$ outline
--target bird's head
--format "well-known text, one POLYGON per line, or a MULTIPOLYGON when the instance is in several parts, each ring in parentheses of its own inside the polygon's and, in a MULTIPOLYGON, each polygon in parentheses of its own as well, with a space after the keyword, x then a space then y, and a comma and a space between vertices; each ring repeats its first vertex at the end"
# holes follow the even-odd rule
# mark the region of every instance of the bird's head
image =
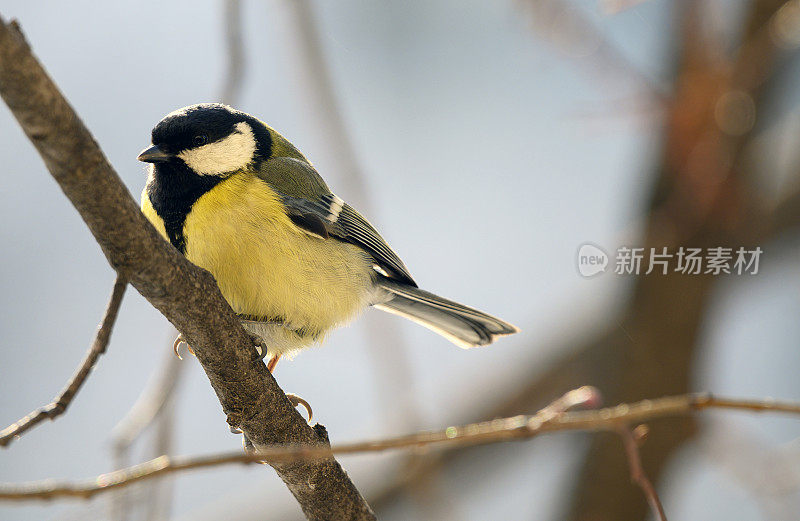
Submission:
POLYGON ((175 111, 164 117, 152 130, 152 146, 142 151, 138 158, 141 161, 157 165, 182 163, 197 175, 224 177, 228 174, 243 169, 258 160, 269 158, 271 142, 267 128, 256 119, 249 115, 222 104, 212 104, 208 103, 189 106, 175 111))

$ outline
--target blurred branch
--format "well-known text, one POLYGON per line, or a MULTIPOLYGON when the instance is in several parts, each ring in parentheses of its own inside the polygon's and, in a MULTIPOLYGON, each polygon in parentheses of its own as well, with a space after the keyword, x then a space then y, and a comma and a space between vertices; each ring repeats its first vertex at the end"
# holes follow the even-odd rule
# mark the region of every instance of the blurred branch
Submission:
POLYGON ((630 83, 643 91, 649 98, 663 108, 671 103, 670 94, 648 77, 635 65, 613 44, 605 36, 601 30, 581 13, 580 8, 562 0, 518 0, 524 9, 529 9, 534 32, 544 37, 561 50, 603 72, 604 77, 617 76, 627 79, 630 83))
MULTIPOLYGON (((291 62, 304 99, 303 104, 309 107, 305 112, 312 120, 313 126, 321 138, 333 161, 331 165, 341 181, 341 194, 371 219, 375 219, 377 213, 375 205, 369 193, 365 175, 352 141, 350 126, 346 124, 324 52, 323 46, 311 4, 308 0, 284 0, 283 5, 287 11, 290 43, 287 47, 292 53, 291 62)), ((416 429, 419 425, 418 408, 409 389, 414 389, 409 354, 410 350, 403 337, 400 325, 394 318, 382 313, 372 313, 364 322, 368 350, 375 373, 376 391, 382 403, 389 405, 382 408, 388 414, 384 421, 390 429, 397 428, 416 429)))
POLYGON ((224 0, 224 29, 225 45, 227 53, 227 66, 220 94, 220 100, 224 103, 235 106, 239 101, 243 87, 243 80, 245 73, 245 50, 242 31, 242 8, 240 0, 224 0))
MULTIPOLYGON (((800 225, 800 182, 796 182, 792 188, 777 201, 769 212, 770 220, 762 235, 766 239, 784 232, 800 225)), ((800 176, 796 177, 800 180, 800 176)))
MULTIPOLYGON (((669 106, 662 156, 656 167, 655 183, 644 214, 647 219, 639 246, 646 248, 678 245, 700 247, 753 244, 798 221, 799 213, 795 198, 787 198, 780 208, 763 208, 756 192, 748 184, 756 169, 742 158, 755 118, 763 110, 763 92, 779 50, 765 35, 773 15, 784 3, 773 0, 755 0, 745 18, 741 48, 735 60, 720 62, 721 56, 706 47, 706 39, 698 34, 701 2, 686 2, 675 4, 683 12, 678 25, 683 34, 675 79, 675 95, 669 106)), ((650 397, 681 394, 689 391, 697 340, 715 279, 703 275, 688 277, 672 275, 637 277, 630 300, 612 327, 597 332, 576 349, 568 345, 543 373, 541 358, 535 357, 531 371, 539 377, 521 383, 519 391, 501 397, 495 407, 474 419, 508 415, 540 405, 543 400, 575 385, 590 384, 599 387, 612 402, 623 403, 650 397)), ((619 463, 616 437, 594 436, 566 519, 635 520, 645 517, 647 509, 625 485, 630 479, 630 469, 619 463)), ((654 432, 640 454, 644 471, 657 483, 672 453, 695 432, 691 419, 675 418, 673 427, 654 432)), ((372 502, 376 509, 403 492, 422 475, 468 453, 450 449, 389 484, 372 502)))
MULTIPOLYGON (((163 360, 148 384, 126 415, 117 423, 112 432, 112 449, 114 468, 122 468, 128 465, 130 449, 134 442, 155 422, 157 429, 155 440, 154 455, 171 454, 172 425, 174 418, 174 402, 172 398, 183 373, 181 361, 173 354, 171 339, 163 352, 163 360)), ((131 508, 127 497, 120 493, 113 501, 112 510, 114 519, 123 520, 127 518, 131 508)), ((152 500, 146 503, 149 512, 155 512, 160 503, 168 503, 164 501, 152 500)), ((166 492, 163 496, 152 489, 148 495, 153 498, 166 498, 166 492)), ((162 510, 166 510, 168 505, 163 505, 162 510)))
MULTIPOLYGON (((773 0, 753 0, 743 18, 740 50, 729 57, 718 51, 726 47, 708 36, 703 29, 704 2, 674 3, 678 11, 679 47, 673 99, 667 119, 660 161, 656 166, 655 182, 647 208, 648 220, 641 243, 647 249, 673 244, 696 247, 739 246, 753 244, 753 231, 768 219, 751 184, 755 168, 743 157, 756 120, 764 110, 764 91, 779 50, 764 38, 768 19, 784 2, 773 0)), ((609 359, 600 361, 588 383, 602 382, 601 389, 616 403, 655 396, 688 392, 691 387, 694 363, 698 356, 698 339, 716 280, 708 275, 683 277, 672 274, 654 277, 637 276, 631 299, 613 336, 628 338, 616 351, 605 353, 609 359)), ((616 439, 601 435, 593 437, 565 519, 634 520, 646 518, 648 506, 623 485, 630 480, 629 471, 618 463, 616 439)), ((674 419, 671 428, 654 431, 641 451, 641 463, 647 475, 657 484, 674 452, 695 434, 696 425, 690 419, 674 419)))
POLYGON ((603 13, 607 15, 614 15, 645 2, 647 0, 599 0, 599 6, 603 13))
MULTIPOLYGON (((239 429, 260 449, 272 445, 305 444, 329 446, 327 435, 323 426, 310 427, 287 399, 262 361, 256 358, 252 337, 248 335, 220 292, 211 274, 190 263, 163 239, 147 221, 85 126, 33 55, 17 23, 0 20, 0 93, 53 176, 86 223, 112 266, 127 279, 147 300, 170 320, 192 346, 216 393, 230 425, 239 429)), ((374 519, 374 515, 344 471, 334 459, 273 466, 310 519, 374 519)))
MULTIPOLYGON (((267 448, 256 454, 237 452, 203 456, 169 458, 165 456, 128 468, 101 475, 85 482, 73 483, 55 483, 51 480, 18 485, 6 484, 0 485, 0 499, 9 500, 50 499, 60 497, 75 497, 88 498, 108 490, 167 473, 238 463, 289 463, 327 458, 333 455, 351 455, 401 449, 415 450, 431 446, 471 446, 530 438, 541 434, 562 431, 617 431, 630 425, 660 418, 686 415, 706 409, 743 410, 753 412, 776 412, 800 415, 800 403, 769 400, 744 400, 715 397, 709 394, 696 394, 668 397, 600 409, 569 412, 573 407, 597 405, 600 393, 592 387, 583 387, 569 392, 534 415, 518 416, 459 426, 453 426, 437 431, 423 432, 392 438, 324 447, 319 445, 302 445, 267 448)), ((631 464, 634 477, 642 470, 635 455, 631 464)))
POLYGON ((83 361, 62 391, 51 403, 32 412, 0 432, 0 447, 8 446, 11 442, 46 419, 53 420, 65 412, 84 383, 101 355, 106 351, 127 284, 123 276, 118 275, 114 284, 112 292, 101 323, 98 328, 95 338, 83 361))
MULTIPOLYGON (((151 453, 153 457, 172 454, 174 450, 175 428, 175 393, 169 393, 167 402, 156 417, 154 438, 151 453)), ((172 506, 173 483, 171 478, 162 478, 154 480, 149 489, 145 491, 145 497, 149 497, 150 501, 146 502, 144 519, 148 521, 169 520, 172 506)))
POLYGON ((311 5, 308 0, 285 0, 283 4, 289 15, 287 36, 291 38, 289 49, 294 53, 291 60, 296 66, 292 68, 297 76, 297 83, 304 92, 304 103, 307 107, 307 114, 314 118, 314 126, 323 138, 334 162, 333 168, 347 185, 347 198, 369 216, 373 211, 367 191, 366 179, 357 157, 348 126, 345 122, 336 93, 315 22, 311 5))
POLYGON ((117 423, 112 432, 112 445, 116 458, 124 457, 130 447, 141 435, 165 407, 176 386, 181 370, 181 363, 173 353, 171 347, 172 341, 170 340, 168 348, 164 350, 164 359, 150 385, 145 388, 137 400, 125 416, 117 423))

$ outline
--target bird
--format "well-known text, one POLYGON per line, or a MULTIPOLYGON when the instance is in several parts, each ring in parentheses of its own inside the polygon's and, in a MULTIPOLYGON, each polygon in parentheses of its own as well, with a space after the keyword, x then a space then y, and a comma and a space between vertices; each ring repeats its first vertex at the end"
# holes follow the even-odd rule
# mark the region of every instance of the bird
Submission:
POLYGON ((322 341, 328 332, 353 320, 362 310, 370 306, 415 321, 463 348, 488 345, 501 336, 517 333, 518 327, 485 313, 419 288, 406 266, 366 218, 329 189, 310 161, 287 139, 256 117, 220 103, 202 103, 181 108, 166 115, 151 131, 151 145, 139 154, 138 160, 149 164, 147 181, 141 196, 141 210, 160 235, 193 263, 212 273, 224 297, 239 317, 246 330, 259 341, 258 355, 270 357, 267 366, 271 372, 282 356, 291 357, 302 349, 322 341))

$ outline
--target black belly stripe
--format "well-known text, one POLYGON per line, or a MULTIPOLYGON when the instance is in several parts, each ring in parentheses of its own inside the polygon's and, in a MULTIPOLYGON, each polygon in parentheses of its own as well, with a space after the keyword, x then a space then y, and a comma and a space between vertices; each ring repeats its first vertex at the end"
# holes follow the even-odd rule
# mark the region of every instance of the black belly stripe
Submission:
POLYGON ((154 209, 164 223, 165 229, 170 242, 175 247, 185 255, 187 239, 183 230, 186 218, 195 202, 204 194, 221 182, 223 178, 216 176, 205 176, 197 175, 179 160, 155 164, 153 178, 147 188, 147 194, 154 209))

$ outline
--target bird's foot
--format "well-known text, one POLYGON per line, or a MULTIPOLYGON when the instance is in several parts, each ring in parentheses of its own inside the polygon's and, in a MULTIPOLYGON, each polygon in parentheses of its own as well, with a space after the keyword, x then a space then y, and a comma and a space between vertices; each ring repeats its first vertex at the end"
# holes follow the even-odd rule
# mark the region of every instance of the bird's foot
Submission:
POLYGON ((306 400, 301 397, 291 393, 286 393, 286 397, 295 408, 302 405, 306 412, 308 417, 307 422, 310 424, 313 418, 313 414, 312 409, 310 405, 306 400))
POLYGON ((173 349, 177 357, 181 360, 183 359, 180 353, 180 348, 182 344, 185 345, 187 350, 190 354, 195 355, 194 351, 191 346, 187 343, 180 333, 175 340, 173 344, 173 349))
POLYGON ((276 366, 281 357, 281 355, 276 355, 272 357, 271 357, 267 364, 267 368, 270 373, 273 373, 276 366))

